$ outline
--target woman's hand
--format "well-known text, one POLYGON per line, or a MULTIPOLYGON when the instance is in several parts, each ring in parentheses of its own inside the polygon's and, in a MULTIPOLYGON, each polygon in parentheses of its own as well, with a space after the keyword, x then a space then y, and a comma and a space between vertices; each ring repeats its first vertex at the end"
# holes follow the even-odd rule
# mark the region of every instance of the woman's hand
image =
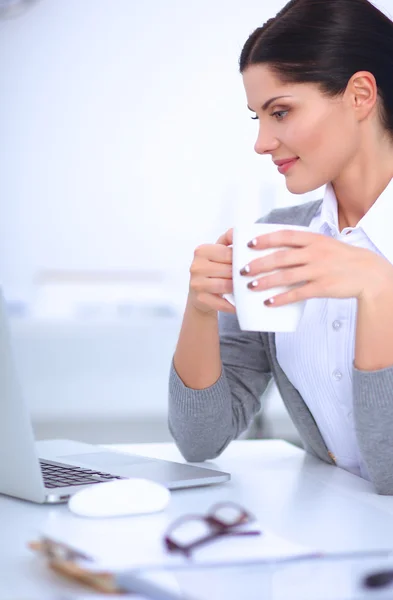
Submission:
POLYGON ((189 300, 194 307, 201 312, 206 313, 221 311, 235 314, 236 310, 228 301, 222 298, 222 294, 233 293, 232 272, 232 250, 231 246, 233 242, 233 231, 231 228, 217 240, 216 244, 209 244, 198 246, 194 252, 194 258, 190 268, 189 300))
POLYGON ((390 262, 373 251, 351 246, 321 234, 292 230, 284 230, 264 235, 250 241, 249 246, 256 249, 279 248, 287 247, 264 257, 255 259, 241 271, 242 275, 258 277, 248 285, 252 290, 259 291, 282 286, 298 286, 290 291, 276 296, 264 303, 269 306, 280 306, 317 297, 340 298, 371 298, 382 291, 387 284, 392 285, 393 279, 393 267, 390 262), (278 272, 257 278, 262 274, 278 270, 278 272))

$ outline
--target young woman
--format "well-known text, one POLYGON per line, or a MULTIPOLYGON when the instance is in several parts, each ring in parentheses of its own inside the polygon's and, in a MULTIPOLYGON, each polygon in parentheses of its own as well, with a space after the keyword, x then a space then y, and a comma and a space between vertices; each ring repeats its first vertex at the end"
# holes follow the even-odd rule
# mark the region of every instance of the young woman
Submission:
POLYGON ((324 200, 272 211, 261 221, 309 226, 310 232, 284 231, 250 240, 254 248, 289 247, 244 266, 242 273, 256 278, 255 292, 289 284, 304 284, 270 300, 270 309, 306 298, 306 309, 296 333, 260 333, 240 331, 234 309, 221 295, 232 291, 232 231, 227 231, 215 244, 198 246, 192 263, 188 301, 170 375, 169 424, 176 443, 187 460, 198 461, 215 457, 247 427, 260 407, 260 399, 272 376, 307 451, 320 458, 372 481, 378 493, 393 494, 393 82, 393 22, 366 0, 291 0, 279 14, 251 34, 242 51, 239 63, 249 107, 260 124, 254 151, 277 164, 291 193, 302 194, 327 184, 324 200), (262 273, 277 272, 259 279, 262 273))

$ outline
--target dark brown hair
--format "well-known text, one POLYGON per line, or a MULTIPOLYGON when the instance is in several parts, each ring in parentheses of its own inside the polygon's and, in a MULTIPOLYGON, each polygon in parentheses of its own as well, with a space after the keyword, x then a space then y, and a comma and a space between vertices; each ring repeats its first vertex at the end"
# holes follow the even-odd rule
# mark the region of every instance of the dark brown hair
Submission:
POLYGON ((380 101, 380 113, 383 126, 393 137, 393 22, 368 0, 291 0, 275 17, 270 19, 250 35, 244 46, 239 61, 241 74, 251 65, 267 64, 283 83, 313 83, 318 84, 322 92, 332 97, 343 94, 352 75, 358 71, 370 71, 376 79, 380 101))

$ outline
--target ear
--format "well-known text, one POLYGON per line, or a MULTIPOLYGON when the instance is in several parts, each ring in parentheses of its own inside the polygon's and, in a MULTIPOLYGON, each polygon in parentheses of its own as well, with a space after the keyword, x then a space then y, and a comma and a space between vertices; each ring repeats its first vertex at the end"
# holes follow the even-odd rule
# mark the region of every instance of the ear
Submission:
POLYGON ((367 118, 376 105, 378 100, 378 90, 376 80, 372 73, 365 71, 359 71, 352 76, 348 83, 346 92, 352 108, 355 112, 357 119, 361 121, 367 118))

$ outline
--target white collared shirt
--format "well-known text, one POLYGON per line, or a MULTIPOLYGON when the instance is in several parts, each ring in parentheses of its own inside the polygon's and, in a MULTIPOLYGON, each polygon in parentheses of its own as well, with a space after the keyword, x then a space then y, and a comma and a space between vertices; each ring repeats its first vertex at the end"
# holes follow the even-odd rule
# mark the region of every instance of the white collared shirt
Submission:
MULTIPOLYGON (((291 383, 299 392, 312 414, 329 450, 335 457, 338 466, 369 480, 366 467, 361 456, 354 428, 352 390, 352 374, 354 355, 357 303, 356 299, 315 298, 307 301, 303 316, 296 332, 292 333, 276 333, 276 345, 278 362, 291 383)), ((391 227, 393 220, 393 179, 381 195, 355 228, 348 227, 339 232, 337 201, 332 184, 327 185, 322 205, 310 224, 310 229, 351 245, 369 249, 379 253, 393 263, 393 235, 391 227)))

